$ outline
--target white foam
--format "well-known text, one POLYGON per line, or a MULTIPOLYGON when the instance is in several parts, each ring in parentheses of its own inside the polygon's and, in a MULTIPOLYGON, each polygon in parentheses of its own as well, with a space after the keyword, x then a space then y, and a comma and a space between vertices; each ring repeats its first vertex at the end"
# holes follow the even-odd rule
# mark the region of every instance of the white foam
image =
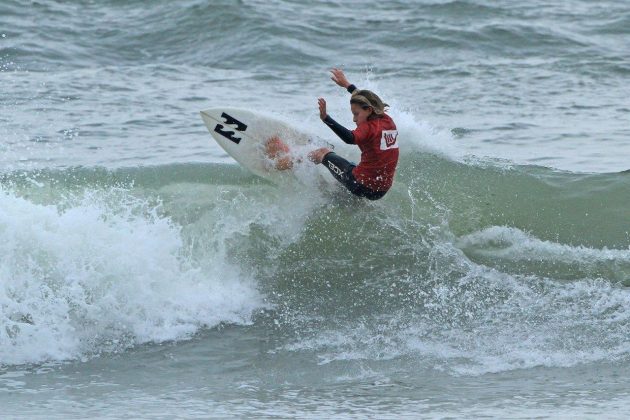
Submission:
POLYGON ((139 343, 179 339, 187 337, 204 327, 211 327, 221 323, 250 323, 253 311, 265 305, 254 283, 226 261, 225 256, 218 251, 209 263, 215 269, 211 272, 204 270, 189 257, 189 251, 182 239, 181 228, 148 204, 125 194, 112 200, 120 204, 108 205, 104 195, 90 194, 73 203, 65 202, 66 207, 36 204, 9 192, 0 191, 0 364, 16 364, 76 358, 107 351, 117 351, 139 343))
POLYGON ((630 250, 612 249, 604 248, 598 249, 582 246, 574 246, 541 240, 528 233, 522 231, 516 228, 504 226, 493 226, 465 236, 456 241, 459 247, 465 249, 474 249, 475 253, 516 261, 530 260, 543 261, 558 261, 573 264, 582 264, 600 262, 614 262, 626 264, 630 264, 630 250))
POLYGON ((389 314, 358 320, 348 320, 340 326, 314 329, 312 334, 284 347, 287 351, 316 351, 321 365, 339 361, 377 361, 405 358, 417 358, 420 367, 427 366, 455 375, 471 376, 538 367, 571 367, 595 362, 625 360, 630 353, 630 345, 627 340, 627 324, 630 317, 629 291, 600 279, 588 279, 570 282, 562 282, 536 276, 509 274, 468 260, 462 252, 446 240, 432 245, 429 279, 422 275, 408 280, 413 286, 409 294, 410 306, 389 314))

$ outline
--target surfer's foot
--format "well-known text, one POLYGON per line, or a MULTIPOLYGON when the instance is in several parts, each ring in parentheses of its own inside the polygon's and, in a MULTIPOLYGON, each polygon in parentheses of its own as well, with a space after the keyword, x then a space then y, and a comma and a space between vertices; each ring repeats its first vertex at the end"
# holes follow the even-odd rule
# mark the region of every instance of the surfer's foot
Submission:
POLYGON ((265 153, 269 158, 273 159, 281 155, 288 154, 290 150, 287 144, 282 141, 278 136, 274 136, 269 139, 265 145, 265 153))
POLYGON ((293 168, 293 161, 289 153, 290 150, 287 144, 282 141, 279 137, 275 136, 269 139, 265 145, 265 153, 270 159, 275 160, 275 168, 278 170, 287 170, 293 168))
POLYGON ((331 152, 330 148, 323 147, 309 152, 308 156, 309 160, 310 160, 316 164, 320 164, 325 156, 327 154, 331 152))
POLYGON ((275 168, 280 171, 285 170, 292 169, 293 167, 293 161, 290 156, 286 155, 282 157, 277 159, 275 164, 275 168))

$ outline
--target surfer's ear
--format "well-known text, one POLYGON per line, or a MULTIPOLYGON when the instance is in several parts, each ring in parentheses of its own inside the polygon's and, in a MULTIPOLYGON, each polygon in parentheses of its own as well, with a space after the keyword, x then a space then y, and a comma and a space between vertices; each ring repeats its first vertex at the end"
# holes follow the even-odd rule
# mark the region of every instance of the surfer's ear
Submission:
POLYGON ((368 115, 367 116, 368 118, 376 114, 374 108, 371 106, 363 106, 361 107, 364 111, 368 111, 368 115))

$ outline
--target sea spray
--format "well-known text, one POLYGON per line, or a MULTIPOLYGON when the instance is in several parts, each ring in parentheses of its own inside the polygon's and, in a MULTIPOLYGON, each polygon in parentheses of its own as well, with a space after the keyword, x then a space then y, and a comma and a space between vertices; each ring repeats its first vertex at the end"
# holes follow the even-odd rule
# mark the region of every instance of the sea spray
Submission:
POLYGON ((192 258, 181 237, 181 227, 160 214, 159 208, 148 206, 147 202, 122 193, 90 192, 70 206, 34 204, 7 191, 0 193, 0 229, 2 233, 0 267, 0 364, 16 364, 68 359, 121 350, 139 343, 173 340, 188 337, 203 327, 212 327, 222 323, 250 323, 253 312, 265 305, 252 279, 242 276, 238 268, 227 263, 220 252, 211 254, 214 273, 204 272, 192 258))

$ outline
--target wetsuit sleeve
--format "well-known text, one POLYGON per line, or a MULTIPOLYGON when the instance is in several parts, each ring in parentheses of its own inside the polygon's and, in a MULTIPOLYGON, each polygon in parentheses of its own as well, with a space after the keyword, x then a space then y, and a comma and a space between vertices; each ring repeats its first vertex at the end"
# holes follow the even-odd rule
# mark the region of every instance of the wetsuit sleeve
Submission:
POLYGON ((323 122, 329 127, 330 127, 333 132, 338 135, 341 140, 348 144, 355 144, 354 137, 353 133, 338 123, 333 119, 327 115, 323 122))

